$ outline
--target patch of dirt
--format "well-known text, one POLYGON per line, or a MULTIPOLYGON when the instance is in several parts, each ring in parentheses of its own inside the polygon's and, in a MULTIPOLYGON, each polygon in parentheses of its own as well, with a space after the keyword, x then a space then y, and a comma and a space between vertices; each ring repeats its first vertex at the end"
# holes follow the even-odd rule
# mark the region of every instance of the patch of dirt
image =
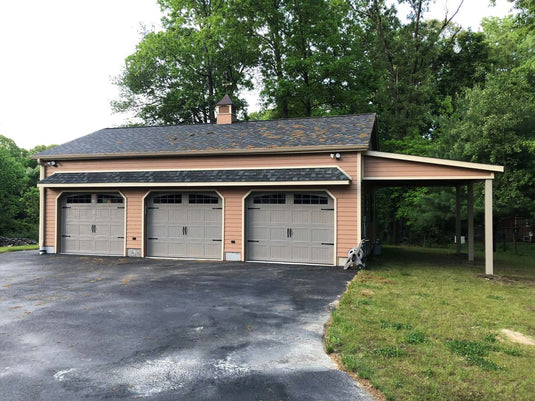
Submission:
POLYGON ((374 292, 372 290, 366 289, 362 289, 360 292, 361 295, 368 298, 373 298, 374 292))
POLYGON ((359 385, 362 388, 375 399, 379 401, 386 401, 385 395, 375 388, 373 386, 369 380, 361 378, 355 373, 344 369, 343 365, 341 361, 340 354, 335 353, 328 354, 332 360, 336 363, 339 370, 343 371, 353 378, 359 385))
POLYGON ((506 329, 502 329, 500 333, 504 336, 500 340, 508 340, 512 342, 524 345, 528 345, 535 346, 535 338, 532 337, 521 333, 506 329))
POLYGON ((505 284, 523 284, 531 286, 535 286, 535 279, 527 277, 519 276, 508 276, 488 275, 481 274, 476 276, 479 278, 483 278, 492 281, 499 282, 505 284))
MULTIPOLYGON (((348 370, 344 368, 339 354, 335 352, 326 354, 336 363, 338 369, 346 373, 357 382, 359 386, 363 389, 377 401, 386 401, 385 395, 375 388, 373 386, 369 380, 359 377, 357 373, 348 370)), ((324 326, 323 339, 325 339, 329 328, 332 323, 332 315, 324 326)))

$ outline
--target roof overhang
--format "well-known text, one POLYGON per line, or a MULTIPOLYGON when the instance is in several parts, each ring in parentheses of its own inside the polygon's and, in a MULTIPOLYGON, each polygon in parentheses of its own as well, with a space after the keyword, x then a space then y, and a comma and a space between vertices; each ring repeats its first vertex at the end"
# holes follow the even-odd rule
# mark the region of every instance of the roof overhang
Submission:
POLYGON ((350 177, 338 167, 309 167, 305 168, 266 168, 241 170, 237 169, 221 170, 165 170, 143 171, 110 171, 88 172, 61 172, 55 173, 38 183, 38 187, 55 188, 108 187, 198 187, 215 186, 219 187, 240 186, 272 186, 349 185, 351 181, 350 177))
POLYGON ((88 154, 66 154, 30 156, 31 159, 36 159, 44 161, 55 160, 90 160, 113 159, 138 158, 175 157, 224 156, 237 155, 274 154, 291 154, 314 153, 354 151, 364 151, 368 150, 368 146, 358 145, 323 145, 321 146, 280 147, 272 148, 259 148, 201 151, 173 152, 146 152, 110 153, 88 154))

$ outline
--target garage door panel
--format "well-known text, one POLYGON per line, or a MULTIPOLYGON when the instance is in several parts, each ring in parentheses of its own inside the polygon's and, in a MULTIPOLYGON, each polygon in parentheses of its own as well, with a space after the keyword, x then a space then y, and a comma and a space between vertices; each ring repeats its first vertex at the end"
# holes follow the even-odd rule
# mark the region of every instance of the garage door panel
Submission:
POLYGON ((334 211, 318 210, 316 211, 312 211, 310 214, 310 221, 312 224, 329 225, 333 224, 334 218, 334 211))
POLYGON ((261 261, 266 260, 270 260, 271 258, 270 248, 264 244, 256 243, 248 243, 248 259, 251 260, 257 260, 261 261))
MULTIPOLYGON (((159 204, 152 210, 154 198, 163 196, 158 194, 148 199, 147 228, 148 236, 159 239, 151 242, 147 250, 148 256, 160 257, 195 258, 203 259, 208 258, 221 259, 221 242, 212 243, 212 239, 221 239, 222 208, 215 208, 218 204, 212 203, 202 203, 205 198, 202 194, 196 194, 192 197, 188 194, 173 193, 168 196, 164 195, 168 199, 181 199, 181 202, 165 204, 159 204), (164 241, 168 246, 163 246, 164 241), (188 203, 193 200, 193 203, 188 203)), ((216 193, 211 193, 212 200, 216 193)))
POLYGON ((205 211, 202 209, 198 209, 197 207, 193 208, 190 207, 187 211, 187 222, 198 223, 196 222, 204 221, 205 217, 205 211))
POLYGON ((292 241, 301 241, 310 242, 312 236, 311 229, 307 228, 292 228, 292 235, 291 237, 292 241))
POLYGON ((98 221, 109 221, 111 217, 111 211, 109 208, 103 207, 98 207, 99 205, 98 205, 96 210, 95 211, 95 220, 98 221))
POLYGON ((118 240, 113 240, 109 242, 109 248, 110 254, 118 256, 120 256, 124 254, 124 241, 121 239, 116 239, 118 240))
POLYGON ((162 232, 163 233, 158 236, 169 238, 178 238, 183 237, 183 232, 182 234, 183 226, 171 225, 173 226, 160 227, 162 228, 162 232))
POLYGON ((268 215, 268 219, 267 223, 272 225, 277 224, 277 225, 282 224, 288 224, 288 223, 292 217, 290 213, 288 211, 284 210, 274 210, 267 214, 268 215))
POLYGON ((208 226, 206 227, 205 228, 205 239, 208 240, 221 240, 222 233, 221 232, 221 227, 217 226, 208 226))
POLYGON ((221 209, 213 209, 213 208, 204 211, 204 222, 209 223, 218 223, 218 225, 221 221, 221 217, 222 211, 221 209))
POLYGON ((246 202, 246 256, 247 260, 306 263, 332 264, 334 260, 334 246, 323 246, 324 243, 334 244, 334 201, 323 192, 312 192, 307 194, 301 193, 297 194, 287 193, 283 195, 275 193, 259 193, 251 195, 246 202), (254 204, 254 199, 262 199, 273 203, 254 204), (284 204, 279 203, 282 198, 284 204))
POLYGON ((177 222, 186 223, 188 216, 187 211, 185 210, 180 209, 172 208, 173 206, 182 208, 181 207, 183 206, 181 204, 177 205, 168 206, 166 215, 164 214, 161 221, 166 222, 177 222))
POLYGON ((310 257, 314 260, 321 261, 324 263, 329 264, 327 263, 332 263, 332 257, 334 249, 334 246, 330 246, 324 245, 325 246, 316 247, 312 247, 310 250, 310 257))
POLYGON ((97 194, 68 194, 62 199, 61 232, 61 252, 79 254, 124 255, 124 208, 120 208, 116 205, 97 203, 97 194), (83 203, 75 203, 83 198, 83 203))
MULTIPOLYGON (((95 217, 95 214, 93 209, 81 208, 79 210, 79 215, 78 219, 81 220, 94 221, 95 217)), ((74 206, 71 206, 71 211, 73 207, 74 206)))
POLYGON ((281 244, 272 244, 270 247, 270 260, 290 260, 292 257, 292 249, 285 243, 281 244))
POLYGON ((78 242, 78 250, 83 253, 87 253, 91 254, 95 253, 95 246, 94 239, 92 238, 90 239, 80 239, 78 242))
POLYGON ((124 225, 118 224, 113 224, 115 225, 110 225, 110 234, 111 236, 124 237, 124 225))
POLYGON ((310 241, 322 243, 323 242, 332 242, 334 237, 334 231, 331 229, 320 229, 314 228, 310 230, 310 241))

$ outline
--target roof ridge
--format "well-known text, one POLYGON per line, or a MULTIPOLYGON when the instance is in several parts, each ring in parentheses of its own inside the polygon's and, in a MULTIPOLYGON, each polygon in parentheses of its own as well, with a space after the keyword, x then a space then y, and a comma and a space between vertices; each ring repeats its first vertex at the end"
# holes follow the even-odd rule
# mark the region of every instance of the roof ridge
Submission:
MULTIPOLYGON (((317 116, 290 117, 288 118, 280 118, 264 120, 238 120, 231 124, 225 124, 226 127, 236 124, 251 123, 262 122, 260 123, 269 122, 284 121, 301 120, 320 119, 324 119, 346 117, 351 117, 375 115, 377 114, 374 112, 368 112, 370 113, 346 114, 337 115, 317 116)), ((98 131, 122 129, 136 129, 174 127, 183 127, 206 126, 219 126, 215 122, 213 123, 191 124, 167 124, 145 125, 131 125, 112 127, 106 127, 99 130, 98 131)))

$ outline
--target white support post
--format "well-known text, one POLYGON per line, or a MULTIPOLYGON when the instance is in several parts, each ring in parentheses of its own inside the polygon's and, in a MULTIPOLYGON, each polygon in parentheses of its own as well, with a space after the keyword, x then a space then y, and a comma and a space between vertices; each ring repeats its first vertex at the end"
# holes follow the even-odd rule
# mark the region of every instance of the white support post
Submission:
POLYGON ((467 187, 467 209, 468 231, 468 263, 474 263, 474 229, 473 206, 473 183, 469 183, 467 187))
POLYGON ((456 253, 458 256, 461 252, 461 189, 460 185, 456 185, 456 212, 455 216, 456 220, 456 231, 455 229, 456 235, 456 253))
POLYGON ((362 181, 363 165, 362 156, 361 152, 357 152, 357 165, 359 170, 356 179, 357 204, 357 214, 358 218, 357 227, 357 238, 356 244, 359 244, 362 238, 362 230, 363 220, 362 209, 363 211, 362 204, 362 181))
POLYGON ((488 178, 485 182, 485 271, 486 275, 493 275, 493 238, 492 195, 492 180, 488 178))
MULTIPOLYGON (((45 211, 46 213, 45 207, 46 203, 45 202, 45 190, 43 187, 39 187, 39 244, 39 248, 42 252, 45 248, 45 211)), ((41 160, 38 159, 38 163, 40 166, 40 180, 45 179, 46 174, 44 165, 41 164, 41 160)))

